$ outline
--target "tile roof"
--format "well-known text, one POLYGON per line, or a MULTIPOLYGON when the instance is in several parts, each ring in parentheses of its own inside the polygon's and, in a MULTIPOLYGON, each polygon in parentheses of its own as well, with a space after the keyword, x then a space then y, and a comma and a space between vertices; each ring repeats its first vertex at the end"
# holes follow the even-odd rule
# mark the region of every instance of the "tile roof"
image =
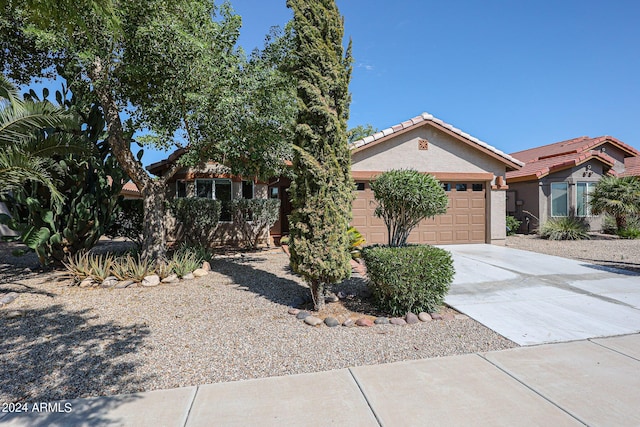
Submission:
POLYGON ((593 138, 586 136, 558 142, 513 153, 510 155, 526 163, 531 161, 548 157, 557 156, 565 154, 582 153, 595 149, 596 147, 608 142, 618 147, 632 156, 640 156, 640 152, 634 148, 611 136, 602 136, 593 138))
POLYGON ((370 145, 387 139, 392 135, 402 133, 408 130, 422 126, 428 123, 451 132, 455 134, 466 142, 500 159, 509 165, 514 169, 518 169, 525 164, 521 161, 474 137, 451 125, 425 112, 418 116, 359 140, 351 143, 350 147, 353 151, 363 149, 370 145))
POLYGON ((140 195, 140 192, 136 185, 131 181, 129 181, 123 185, 122 192, 125 193, 129 193, 135 195, 140 195))
POLYGON ((625 171, 619 176, 636 176, 640 177, 640 157, 629 157, 625 159, 625 171))
POLYGON ((600 161, 612 168, 615 163, 615 159, 605 153, 595 150, 585 152, 564 154, 528 161, 522 169, 515 171, 511 171, 506 173, 507 183, 520 181, 537 180, 554 172, 572 167, 577 166, 591 159, 595 159, 600 161))

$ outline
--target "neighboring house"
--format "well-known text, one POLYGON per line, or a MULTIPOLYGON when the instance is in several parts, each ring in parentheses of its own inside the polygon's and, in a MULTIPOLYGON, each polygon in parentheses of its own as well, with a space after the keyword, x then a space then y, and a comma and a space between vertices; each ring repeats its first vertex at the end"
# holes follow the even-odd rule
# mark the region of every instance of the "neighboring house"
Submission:
POLYGON ((550 218, 572 216, 584 217, 589 223, 592 230, 600 230, 602 226, 602 217, 592 215, 590 211, 589 196, 602 176, 611 175, 640 174, 639 151, 611 136, 604 136, 593 138, 585 136, 514 153, 510 155, 526 164, 522 169, 506 173, 509 189, 507 196, 507 214, 515 217, 523 222, 520 232, 532 232, 550 218))
POLYGON ((125 183, 120 193, 120 195, 122 195, 124 199, 142 199, 142 196, 136 185, 131 181, 127 181, 129 182, 125 183))

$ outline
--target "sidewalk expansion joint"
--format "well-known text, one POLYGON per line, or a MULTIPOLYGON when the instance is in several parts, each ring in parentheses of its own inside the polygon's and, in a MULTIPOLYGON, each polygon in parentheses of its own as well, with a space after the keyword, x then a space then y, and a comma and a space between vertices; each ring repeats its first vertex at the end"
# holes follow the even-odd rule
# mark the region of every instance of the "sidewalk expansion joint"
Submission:
POLYGON ((587 423, 576 416, 556 403, 552 400, 527 384, 500 366, 485 357, 481 353, 476 353, 477 357, 478 356, 499 370, 519 383, 526 388, 563 412, 580 423, 586 426, 588 425, 587 423))
POLYGON ((189 418, 195 401, 200 387, 201 386, 197 385, 189 406, 185 420, 183 427, 186 427, 189 422, 189 418))
POLYGON ((384 427, 384 426, 378 415, 372 406, 363 389, 361 385, 356 377, 353 372, 351 368, 348 368, 349 373, 355 382, 359 389, 361 394, 362 395, 376 420, 376 421, 380 427, 384 427))
MULTIPOLYGON (((635 361, 636 361, 640 362, 640 359, 637 358, 616 349, 607 346, 606 344, 600 343, 593 341, 595 339, 603 339, 601 338, 589 338, 588 341, 593 344, 597 345, 603 348, 631 359, 635 361)), ((635 335, 637 334, 633 334, 631 335, 635 335)))

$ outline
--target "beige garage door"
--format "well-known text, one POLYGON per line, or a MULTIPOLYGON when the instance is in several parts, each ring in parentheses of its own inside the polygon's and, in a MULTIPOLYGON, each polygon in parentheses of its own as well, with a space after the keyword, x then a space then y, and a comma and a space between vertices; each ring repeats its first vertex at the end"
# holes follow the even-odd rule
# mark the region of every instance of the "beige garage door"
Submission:
MULTIPOLYGON (((424 220, 413 230, 408 239, 409 243, 428 244, 446 244, 485 243, 486 229, 486 214, 485 201, 486 187, 484 182, 454 182, 442 184, 449 197, 449 204, 446 213, 431 219, 424 220)), ((353 203, 353 219, 351 224, 362 233, 368 244, 388 244, 387 230, 383 221, 374 215, 374 211, 377 206, 368 182, 358 181, 357 185, 356 198, 353 203)))

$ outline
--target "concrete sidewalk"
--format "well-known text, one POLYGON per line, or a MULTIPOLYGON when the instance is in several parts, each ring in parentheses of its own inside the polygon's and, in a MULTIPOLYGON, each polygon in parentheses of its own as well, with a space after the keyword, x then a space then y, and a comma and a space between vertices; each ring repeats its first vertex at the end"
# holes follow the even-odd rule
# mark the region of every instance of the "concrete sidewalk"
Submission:
POLYGON ((68 412, 39 412, 0 414, 0 426, 298 426, 467 426, 471 425, 538 426, 543 425, 640 426, 640 334, 624 336, 520 348, 503 351, 352 368, 334 371, 202 386, 117 396, 60 402, 48 409, 68 412))

